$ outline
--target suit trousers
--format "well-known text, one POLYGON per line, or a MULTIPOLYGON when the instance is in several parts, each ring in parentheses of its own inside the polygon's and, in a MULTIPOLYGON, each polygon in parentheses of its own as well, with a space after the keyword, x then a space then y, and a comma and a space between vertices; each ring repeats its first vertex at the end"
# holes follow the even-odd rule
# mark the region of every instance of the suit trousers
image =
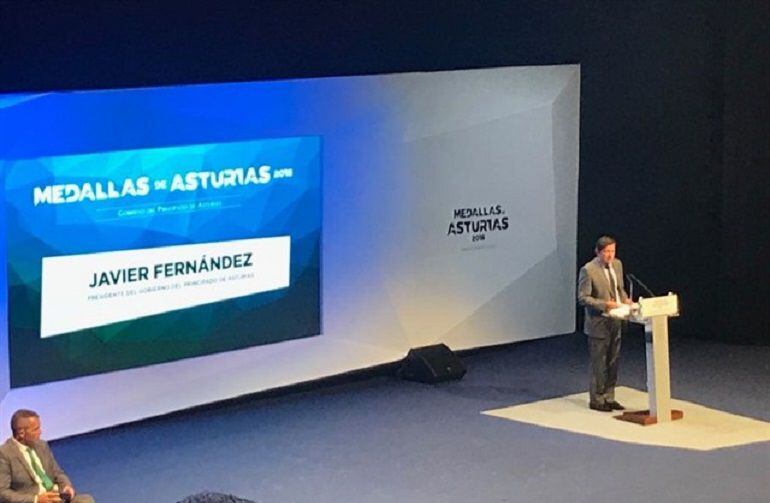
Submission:
POLYGON ((606 337, 600 337, 588 336, 590 359, 590 385, 589 392, 591 404, 599 405, 615 401, 615 387, 617 383, 620 351, 621 345, 621 333, 622 325, 621 321, 612 319, 604 319, 602 324, 606 337))

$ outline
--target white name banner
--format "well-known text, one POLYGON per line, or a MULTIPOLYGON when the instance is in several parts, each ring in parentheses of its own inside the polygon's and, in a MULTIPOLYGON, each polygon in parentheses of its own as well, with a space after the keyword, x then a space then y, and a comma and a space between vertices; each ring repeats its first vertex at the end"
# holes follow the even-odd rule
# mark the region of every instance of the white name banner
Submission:
POLYGON ((123 321, 288 287, 290 279, 290 236, 208 243, 42 258, 41 337, 48 337, 123 321))

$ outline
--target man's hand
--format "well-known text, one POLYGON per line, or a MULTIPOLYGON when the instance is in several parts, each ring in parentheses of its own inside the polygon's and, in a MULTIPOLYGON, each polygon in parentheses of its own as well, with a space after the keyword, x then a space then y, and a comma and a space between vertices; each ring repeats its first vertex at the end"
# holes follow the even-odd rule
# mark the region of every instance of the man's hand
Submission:
POLYGON ((607 300, 609 301, 606 301, 606 311, 609 311, 618 307, 620 305, 616 302, 611 300, 607 300))
POLYGON ((69 494, 71 499, 74 499, 76 492, 74 488, 72 486, 68 485, 69 486, 65 486, 62 490, 62 492, 67 493, 69 494))
POLYGON ((631 298, 627 298, 627 299, 623 301, 624 303, 628 305, 632 305, 633 304, 633 300, 631 298))
POLYGON ((51 492, 46 492, 38 495, 37 500, 38 503, 62 503, 58 492, 49 491, 51 492))

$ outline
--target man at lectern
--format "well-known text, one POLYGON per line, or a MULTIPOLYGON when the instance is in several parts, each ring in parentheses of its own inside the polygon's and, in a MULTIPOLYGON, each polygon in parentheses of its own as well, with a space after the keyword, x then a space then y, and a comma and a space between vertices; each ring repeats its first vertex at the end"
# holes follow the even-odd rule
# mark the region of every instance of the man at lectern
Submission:
POLYGON ((602 236, 596 242, 594 258, 580 269, 577 291, 577 302, 585 308, 584 331, 588 337, 590 360, 590 372, 589 405, 591 409, 606 412, 625 409, 622 405, 615 400, 615 388, 617 381, 621 338, 622 320, 608 316, 609 311, 618 307, 622 303, 631 304, 632 300, 628 296, 623 285, 623 272, 622 263, 616 257, 616 240, 609 236, 602 236))
POLYGON ((11 420, 12 437, 0 447, 0 503, 58 503, 62 502, 81 503, 95 503, 90 495, 76 493, 69 479, 57 463, 47 443, 41 439, 41 427, 39 415, 33 411, 21 409, 15 412, 11 420))

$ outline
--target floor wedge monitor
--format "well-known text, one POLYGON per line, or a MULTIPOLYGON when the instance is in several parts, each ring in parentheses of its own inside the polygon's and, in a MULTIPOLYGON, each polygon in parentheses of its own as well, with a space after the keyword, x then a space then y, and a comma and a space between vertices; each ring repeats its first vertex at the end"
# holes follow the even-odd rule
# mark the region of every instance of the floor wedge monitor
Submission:
POLYGON ((434 345, 411 349, 402 362, 397 375, 405 379, 431 384, 451 380, 459 380, 465 375, 466 369, 459 358, 444 344, 434 345))

